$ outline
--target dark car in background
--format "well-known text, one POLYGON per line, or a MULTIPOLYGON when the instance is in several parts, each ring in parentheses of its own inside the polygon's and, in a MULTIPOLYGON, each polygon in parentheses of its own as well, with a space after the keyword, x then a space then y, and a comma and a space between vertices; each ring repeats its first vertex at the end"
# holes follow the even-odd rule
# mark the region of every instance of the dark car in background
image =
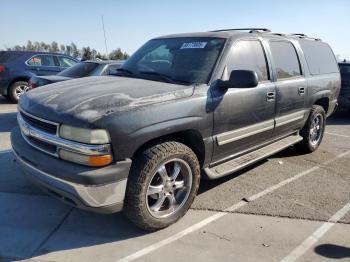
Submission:
POLYGON ((49 84, 73 79, 91 76, 108 75, 115 74, 118 68, 122 65, 124 61, 120 60, 103 60, 99 61, 86 61, 78 63, 71 67, 64 70, 56 75, 44 76, 34 76, 30 79, 29 84, 30 89, 49 84))
POLYGON ((339 99, 339 108, 341 109, 350 110, 350 62, 349 62, 343 61, 345 62, 339 63, 340 72, 341 76, 341 89, 339 99))
POLYGON ((0 51, 0 94, 11 99, 12 101, 17 102, 19 98, 29 87, 29 79, 33 76, 37 75, 41 76, 48 75, 54 75, 75 64, 79 61, 72 57, 62 54, 44 52, 28 51, 0 51))

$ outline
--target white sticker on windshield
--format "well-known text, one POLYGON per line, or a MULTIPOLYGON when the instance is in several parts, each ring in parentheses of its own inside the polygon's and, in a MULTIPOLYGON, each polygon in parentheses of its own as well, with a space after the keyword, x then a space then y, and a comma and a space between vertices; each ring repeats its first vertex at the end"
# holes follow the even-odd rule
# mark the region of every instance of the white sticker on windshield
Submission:
POLYGON ((204 49, 207 44, 207 42, 192 42, 188 43, 183 43, 180 49, 184 49, 197 48, 204 49))

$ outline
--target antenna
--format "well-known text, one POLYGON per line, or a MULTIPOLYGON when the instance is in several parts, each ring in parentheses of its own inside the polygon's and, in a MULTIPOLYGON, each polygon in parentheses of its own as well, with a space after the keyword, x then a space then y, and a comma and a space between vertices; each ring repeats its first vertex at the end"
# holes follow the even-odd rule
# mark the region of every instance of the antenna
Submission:
POLYGON ((102 23, 103 32, 104 36, 105 46, 106 56, 108 60, 108 54, 107 43, 105 29, 104 23, 104 19, 103 15, 101 15, 102 23))

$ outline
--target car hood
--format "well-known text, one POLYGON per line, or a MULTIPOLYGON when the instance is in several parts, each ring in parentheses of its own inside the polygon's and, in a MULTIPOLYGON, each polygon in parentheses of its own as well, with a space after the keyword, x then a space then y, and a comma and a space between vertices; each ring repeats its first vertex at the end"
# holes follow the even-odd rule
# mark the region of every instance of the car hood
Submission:
POLYGON ((193 94, 194 87, 134 78, 111 76, 98 76, 94 77, 81 78, 53 84, 32 90, 21 97, 19 107, 32 115, 60 123, 83 125, 87 125, 107 115, 135 109, 143 106, 188 97, 193 94))

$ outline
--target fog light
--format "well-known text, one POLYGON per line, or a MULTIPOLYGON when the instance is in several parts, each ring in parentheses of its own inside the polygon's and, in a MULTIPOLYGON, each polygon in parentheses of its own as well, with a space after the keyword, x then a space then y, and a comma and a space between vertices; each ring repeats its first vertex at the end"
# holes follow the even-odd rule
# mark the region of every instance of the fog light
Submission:
POLYGON ((105 166, 111 163, 113 159, 111 155, 107 155, 95 156, 84 155, 61 149, 59 152, 59 157, 62 159, 79 164, 90 166, 98 167, 99 166, 105 166))

